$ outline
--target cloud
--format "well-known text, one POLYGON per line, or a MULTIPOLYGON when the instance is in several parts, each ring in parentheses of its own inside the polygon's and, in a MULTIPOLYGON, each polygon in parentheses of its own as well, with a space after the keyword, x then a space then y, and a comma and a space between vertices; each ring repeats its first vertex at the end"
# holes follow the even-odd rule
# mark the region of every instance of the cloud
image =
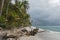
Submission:
POLYGON ((52 4, 57 4, 55 3, 59 4, 60 0, 49 0, 49 3, 52 4))
POLYGON ((49 0, 49 2, 48 3, 52 6, 59 6, 60 4, 60 0, 49 0))
POLYGON ((29 3, 30 3, 30 9, 29 9, 29 13, 31 16, 32 19, 35 18, 34 20, 38 21, 38 22, 35 23, 38 23, 39 21, 37 19, 39 19, 39 20, 43 20, 43 21, 40 21, 41 23, 38 24, 42 24, 43 23, 44 26, 46 22, 46 25, 60 25, 60 0, 29 0, 29 3), (36 19, 37 18, 37 19, 36 19))

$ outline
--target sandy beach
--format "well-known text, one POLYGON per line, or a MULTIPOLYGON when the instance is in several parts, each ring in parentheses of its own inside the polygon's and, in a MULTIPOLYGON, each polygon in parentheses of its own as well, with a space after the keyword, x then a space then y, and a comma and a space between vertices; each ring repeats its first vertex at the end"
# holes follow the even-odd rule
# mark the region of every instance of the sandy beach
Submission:
POLYGON ((41 32, 43 33, 38 33, 37 36, 43 40, 60 40, 60 35, 58 33, 46 32, 41 32))
POLYGON ((39 33, 35 36, 26 37, 25 35, 25 37, 21 37, 20 40, 60 40, 60 35, 59 34, 46 31, 47 32, 43 32, 39 33))
POLYGON ((30 37, 23 36, 25 37, 21 37, 20 40, 43 40, 37 36, 28 36, 30 37))
POLYGON ((47 30, 39 29, 39 34, 38 32, 35 36, 25 37, 21 37, 20 40, 60 40, 60 32, 49 31, 47 30), (43 31, 45 32, 40 32, 43 31))
MULTIPOLYGON (((34 36, 25 36, 27 35, 21 36, 17 39, 19 40, 60 40, 60 32, 47 31, 48 30, 39 29, 38 33, 34 36)), ((2 37, 0 33, 0 40, 1 40, 2 37)), ((13 39, 7 39, 10 40, 15 40, 13 39)), ((33 28, 33 27, 32 26, 32 28, 33 28)), ((27 30, 28 30, 28 29, 27 28, 27 30)))

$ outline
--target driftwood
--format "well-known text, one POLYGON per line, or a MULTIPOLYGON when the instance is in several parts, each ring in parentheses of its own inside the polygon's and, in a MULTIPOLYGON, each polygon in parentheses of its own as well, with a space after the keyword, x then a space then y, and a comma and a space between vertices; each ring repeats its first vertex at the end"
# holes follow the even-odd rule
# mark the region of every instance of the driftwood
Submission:
POLYGON ((24 29, 21 30, 21 33, 20 33, 20 31, 19 32, 17 32, 17 35, 13 35, 11 34, 11 35, 7 35, 8 33, 5 34, 4 32, 4 35, 3 35, 2 40, 12 39, 11 38, 17 40, 20 36, 19 34, 21 34, 23 37, 24 35, 30 36, 31 35, 31 36, 34 36, 35 34, 37 34, 38 30, 37 28, 30 31, 28 31, 28 30, 24 29), (22 34, 21 33, 22 33, 22 34))
POLYGON ((30 35, 34 36, 36 36, 34 35, 38 33, 38 29, 37 28, 35 29, 31 31, 30 30, 30 35))
POLYGON ((10 38, 12 38, 16 40, 18 39, 18 37, 13 35, 11 35, 7 36, 7 32, 2 38, 2 40, 6 40, 10 38))

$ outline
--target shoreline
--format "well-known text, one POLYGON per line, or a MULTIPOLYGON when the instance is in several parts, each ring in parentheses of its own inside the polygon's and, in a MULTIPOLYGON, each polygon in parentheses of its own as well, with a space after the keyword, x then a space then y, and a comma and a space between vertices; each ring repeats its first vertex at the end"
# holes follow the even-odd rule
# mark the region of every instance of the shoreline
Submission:
MULTIPOLYGON (((57 32, 46 30, 39 28, 38 33, 34 36, 29 36, 23 35, 25 36, 21 36, 17 39, 24 40, 60 40, 60 33, 58 32, 57 32)), ((30 31, 36 28, 37 27, 30 26, 32 27, 25 27, 25 30, 26 28, 29 32, 30 31), (32 28, 32 29, 31 30, 31 28, 32 28)), ((0 32, 0 39, 3 37, 1 35, 3 35, 1 30, 0 32)), ((18 31, 22 30, 20 29, 16 30, 18 31)), ((11 37, 10 40, 12 40, 11 37)), ((7 40, 9 40, 8 38, 7 40)), ((22 27, 22 29, 23 29, 23 28, 22 27)), ((10 34, 9 33, 9 35, 10 35, 10 34)), ((15 35, 15 34, 14 33, 14 35, 15 35)))
MULTIPOLYGON (((32 36, 26 38, 26 36, 25 37, 22 37, 22 39, 21 40, 23 39, 23 40, 60 40, 60 33, 59 32, 49 31, 49 30, 46 30, 39 28, 39 30, 40 32, 37 33, 35 36, 32 37, 32 36), (26 39, 23 38, 26 38, 26 39), (36 37, 34 38, 34 37, 36 37), (42 32, 43 31, 43 32, 42 32), (36 39, 35 38, 36 38, 36 39)), ((33 27, 34 28, 34 27, 33 27)))

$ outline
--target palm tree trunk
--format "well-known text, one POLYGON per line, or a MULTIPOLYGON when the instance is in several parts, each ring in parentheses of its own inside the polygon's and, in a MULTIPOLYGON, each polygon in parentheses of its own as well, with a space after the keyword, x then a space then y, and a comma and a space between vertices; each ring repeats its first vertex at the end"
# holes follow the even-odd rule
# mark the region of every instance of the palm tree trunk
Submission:
MULTIPOLYGON (((7 24, 7 20, 8 22, 7 17, 9 8, 10 0, 8 0, 8 2, 6 10, 6 20, 5 24, 7 24)), ((7 28, 7 25, 6 26, 7 28)))
POLYGON ((1 16, 3 9, 4 4, 4 0, 2 0, 1 6, 0 15, 1 16))
POLYGON ((2 0, 0 0, 0 11, 1 9, 2 0))
POLYGON ((8 13, 8 12, 10 1, 8 1, 6 12, 6 16, 8 13))

